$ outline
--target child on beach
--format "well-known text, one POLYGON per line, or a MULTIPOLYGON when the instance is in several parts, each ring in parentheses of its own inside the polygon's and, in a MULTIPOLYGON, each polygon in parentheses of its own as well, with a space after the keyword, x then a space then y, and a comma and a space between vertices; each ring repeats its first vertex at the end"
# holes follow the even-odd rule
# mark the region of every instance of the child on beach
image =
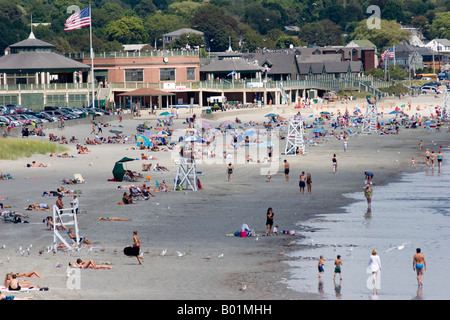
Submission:
POLYGON ((341 280, 342 280, 341 269, 342 264, 343 264, 341 260, 340 261, 341 256, 339 255, 337 255, 337 259, 335 261, 334 280, 337 273, 339 273, 340 279, 341 280))
POLYGON ((318 277, 320 278, 322 273, 324 273, 324 267, 323 269, 324 264, 324 260, 323 255, 321 255, 319 261, 318 266, 318 270, 319 272, 318 277))

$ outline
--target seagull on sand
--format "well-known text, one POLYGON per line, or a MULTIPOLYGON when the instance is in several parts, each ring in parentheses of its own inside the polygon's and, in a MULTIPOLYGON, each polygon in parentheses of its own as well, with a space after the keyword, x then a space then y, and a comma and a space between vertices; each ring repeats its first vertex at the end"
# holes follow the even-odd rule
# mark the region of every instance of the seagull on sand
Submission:
POLYGON ((218 254, 218 258, 221 258, 225 255, 223 253, 219 255, 218 254))
POLYGON ((167 252, 167 249, 163 249, 159 255, 160 256, 165 256, 167 252))
POLYGON ((244 285, 238 290, 242 291, 246 291, 247 287, 248 286, 244 285))
POLYGON ((406 244, 410 243, 409 242, 403 243, 397 246, 392 247, 392 244, 390 248, 385 251, 386 252, 390 251, 395 249, 400 250, 404 249, 406 244))
POLYGON ((203 258, 208 260, 212 258, 212 254, 207 255, 209 256, 207 256, 203 258))
POLYGON ((177 255, 180 257, 186 256, 184 255, 186 254, 184 251, 184 253, 177 251, 177 255))
POLYGON ((6 247, 6 245, 4 243, 2 247, 1 248, 1 249, 5 249, 6 247))

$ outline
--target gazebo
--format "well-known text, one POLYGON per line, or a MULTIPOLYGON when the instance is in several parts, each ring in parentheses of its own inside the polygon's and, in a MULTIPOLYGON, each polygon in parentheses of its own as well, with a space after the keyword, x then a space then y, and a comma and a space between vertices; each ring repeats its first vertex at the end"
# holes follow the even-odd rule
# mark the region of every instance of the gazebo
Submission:
POLYGON ((136 109, 140 109, 140 106, 147 106, 151 107, 154 103, 158 106, 158 109, 162 109, 163 101, 162 101, 165 96, 166 107, 169 108, 171 98, 175 96, 175 93, 167 92, 162 90, 150 88, 141 88, 135 90, 118 94, 120 101, 120 105, 127 105, 127 101, 130 101, 136 103, 138 108, 136 109), (156 103, 153 102, 155 96, 156 98, 156 103))

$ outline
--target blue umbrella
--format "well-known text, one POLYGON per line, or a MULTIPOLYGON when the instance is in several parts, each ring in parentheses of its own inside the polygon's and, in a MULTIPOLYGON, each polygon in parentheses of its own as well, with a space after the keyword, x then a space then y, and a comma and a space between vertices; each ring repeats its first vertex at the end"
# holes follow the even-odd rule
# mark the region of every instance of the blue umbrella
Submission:
POLYGON ((273 113, 269 113, 271 114, 268 114, 264 117, 277 117, 277 115, 273 113))
POLYGON ((395 110, 393 110, 395 111, 392 111, 388 114, 400 114, 404 112, 395 110))
POLYGON ((315 128, 317 129, 313 129, 312 132, 317 133, 326 133, 326 130, 319 128, 315 128))

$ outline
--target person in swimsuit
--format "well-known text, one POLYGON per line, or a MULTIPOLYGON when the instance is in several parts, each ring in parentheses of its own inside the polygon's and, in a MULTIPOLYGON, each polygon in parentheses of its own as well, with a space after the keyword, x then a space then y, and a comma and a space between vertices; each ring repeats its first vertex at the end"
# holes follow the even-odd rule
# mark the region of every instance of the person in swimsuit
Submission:
POLYGON ((364 190, 364 195, 366 198, 369 210, 371 207, 372 191, 372 189, 370 185, 367 185, 364 190))
POLYGON ((416 271, 417 275, 417 281, 419 286, 423 286, 422 282, 424 274, 423 271, 426 270, 426 264, 424 255, 421 253, 421 249, 417 247, 416 252, 416 253, 413 258, 413 270, 416 271))
POLYGON ((432 151, 430 157, 429 157, 432 169, 433 167, 434 169, 434 167, 436 156, 434 152, 435 151, 432 151))
POLYGON ((332 160, 333 169, 333 173, 336 173, 337 171, 337 159, 336 154, 334 154, 332 160))
POLYGON ((232 163, 229 163, 227 169, 228 177, 228 181, 231 181, 232 177, 232 175, 234 167, 233 167, 232 163))
POLYGON ((306 185, 306 177, 304 172, 302 172, 301 176, 300 174, 299 188, 300 194, 304 194, 304 190, 306 185))
POLYGON ((266 228, 266 236, 269 236, 269 232, 272 236, 272 229, 274 217, 274 214, 272 209, 270 206, 267 211, 266 228))
POLYGON ((426 161, 426 166, 429 167, 430 165, 430 153, 429 149, 426 149, 425 153, 426 161))
POLYGON ((443 158, 443 155, 441 151, 439 151, 437 155, 437 158, 439 173, 440 171, 443 158))
POLYGON ((324 273, 324 267, 323 269, 324 263, 324 259, 322 255, 321 254, 318 265, 318 270, 319 272, 318 277, 320 278, 322 273, 324 273))
MULTIPOLYGON (((132 246, 135 247, 141 248, 140 247, 140 240, 137 235, 137 231, 133 231, 133 240, 134 242, 132 246)), ((139 263, 139 264, 143 264, 141 262, 141 259, 143 262, 143 256, 140 255, 140 253, 136 256, 139 263)))
POLYGON ((285 158, 284 163, 284 171, 287 183, 289 180, 289 170, 290 172, 289 164, 285 158))
POLYGON ((307 187, 307 191, 310 195, 311 194, 312 188, 312 181, 311 174, 309 173, 307 173, 306 183, 307 187))
POLYGON ((337 259, 335 261, 334 280, 337 273, 339 273, 340 279, 341 280, 342 280, 341 269, 342 264, 343 264, 341 260, 340 261, 341 256, 339 255, 337 255, 337 259))

